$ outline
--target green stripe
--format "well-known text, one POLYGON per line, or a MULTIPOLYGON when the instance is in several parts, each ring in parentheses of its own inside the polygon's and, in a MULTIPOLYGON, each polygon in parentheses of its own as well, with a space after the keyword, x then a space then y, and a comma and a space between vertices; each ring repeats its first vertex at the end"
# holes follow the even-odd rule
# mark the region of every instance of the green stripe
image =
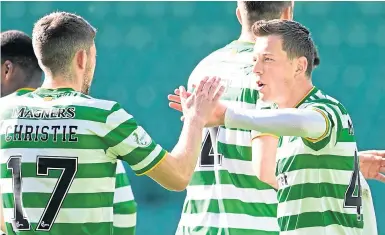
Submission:
POLYGON ((278 171, 277 174, 284 172, 289 172, 297 170, 306 169, 326 169, 343 170, 352 171, 354 165, 353 152, 351 156, 325 155, 301 154, 300 154, 282 159, 278 160, 277 167, 278 171))
POLYGON ((113 213, 116 214, 131 214, 136 213, 137 209, 137 203, 133 200, 130 201, 115 203, 113 207, 113 213))
POLYGON ((208 204, 208 200, 189 200, 186 204, 184 208, 183 213, 190 214, 194 214, 204 212, 217 213, 215 214, 224 213, 243 214, 252 216, 257 217, 277 217, 277 204, 255 203, 249 203, 236 199, 224 199, 220 200, 210 199, 208 204), (225 208, 225 211, 221 211, 220 204, 225 208))
POLYGON ((337 136, 337 142, 355 142, 356 140, 354 135, 349 134, 349 130, 348 128, 344 128, 340 130, 339 136, 337 136))
POLYGON ((348 185, 344 185, 327 183, 304 183, 306 184, 295 185, 279 190, 278 191, 278 200, 280 203, 288 201, 303 199, 308 198, 316 198, 329 197, 337 199, 344 199, 345 195, 348 185))
MULTIPOLYGON (((105 163, 98 163, 78 164, 78 169, 76 174, 76 178, 95 178, 114 177, 116 168, 116 164, 111 163, 107 162, 105 163)), ((31 177, 38 178, 53 178, 58 179, 64 170, 53 169, 49 170, 47 176, 37 176, 37 163, 22 163, 21 170, 23 178, 31 177)), ((0 164, 0 170, 1 178, 12 178, 12 171, 8 169, 6 164, 0 164)))
POLYGON ((123 228, 117 227, 114 226, 113 230, 113 234, 116 235, 135 235, 136 229, 135 225, 134 227, 123 228))
POLYGON ((135 173, 139 175, 144 173, 150 170, 151 169, 161 161, 166 155, 166 152, 163 148, 161 151, 155 159, 149 164, 140 170, 135 171, 135 173))
POLYGON ((238 101, 244 102, 252 104, 256 104, 257 100, 258 100, 259 94, 257 90, 246 88, 244 88, 243 87, 241 96, 236 99, 238 101))
POLYGON ((218 153, 224 155, 225 158, 230 159, 234 159, 246 161, 250 161, 250 165, 251 164, 252 156, 252 151, 251 147, 234 145, 230 144, 225 144, 220 142, 219 141, 217 145, 218 149, 218 153))
MULTIPOLYGON (((99 193, 68 193, 65 198, 61 207, 62 208, 93 208, 108 207, 112 207, 114 192, 101 192, 99 193)), ((23 196, 23 206, 26 208, 45 208, 52 194, 50 193, 28 193, 24 192, 22 196, 23 196)), ((4 208, 13 208, 14 203, 13 194, 11 193, 4 193, 3 196, 4 204, 4 208)))
MULTIPOLYGON (((113 222, 104 222, 102 223, 81 223, 77 224, 69 223, 55 223, 50 230, 49 234, 62 235, 70 235, 68 234, 77 235, 112 235, 113 229, 113 222)), ((31 224, 32 229, 29 231, 24 231, 16 233, 12 231, 12 226, 10 223, 6 223, 7 231, 7 235, 47 235, 47 232, 41 231, 34 231, 38 224, 34 223, 31 224)))
MULTIPOLYGON (((266 190, 273 189, 271 186, 261 181, 255 176, 240 174, 230 173, 226 170, 219 170, 218 175, 219 173, 219 181, 221 185, 233 185, 238 188, 250 188, 258 190, 266 190)), ((195 171, 189 184, 190 186, 199 185, 215 185, 216 181, 215 172, 213 171, 195 171)))
POLYGON ((279 232, 267 231, 258 230, 252 229, 229 228, 206 227, 201 226, 197 226, 192 228, 183 226, 179 229, 183 231, 182 233, 176 233, 179 234, 192 234, 192 233, 208 235, 259 235, 279 235, 279 232))
POLYGON ((130 182, 128 177, 126 173, 119 173, 121 174, 116 174, 116 178, 115 187, 118 188, 128 186, 130 186, 130 182))
POLYGON ((122 123, 114 129, 109 132, 105 137, 103 137, 109 146, 115 146, 120 143, 133 133, 138 127, 138 125, 134 118, 132 118, 122 123))
POLYGON ((323 212, 312 212, 302 213, 298 215, 285 216, 277 219, 280 226, 281 231, 289 231, 297 229, 305 228, 310 227, 324 227, 335 224, 340 225, 345 227, 358 228, 363 228, 363 219, 360 221, 357 220, 357 215, 347 214, 331 211, 327 211, 323 212))

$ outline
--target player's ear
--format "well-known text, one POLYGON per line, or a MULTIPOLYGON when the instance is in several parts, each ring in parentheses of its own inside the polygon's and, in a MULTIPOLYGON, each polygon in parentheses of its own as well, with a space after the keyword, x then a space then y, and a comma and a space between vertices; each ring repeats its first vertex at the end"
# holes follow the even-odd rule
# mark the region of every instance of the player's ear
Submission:
POLYGON ((280 19, 283 20, 293 20, 293 8, 294 10, 293 5, 294 7, 293 3, 294 4, 293 2, 292 6, 290 6, 284 9, 281 15, 280 19))
POLYGON ((295 64, 294 62, 295 68, 295 73, 294 71, 295 77, 300 76, 306 75, 305 74, 307 69, 308 63, 307 58, 303 56, 296 59, 295 60, 295 64))
POLYGON ((8 80, 13 72, 14 70, 14 66, 12 62, 8 60, 6 60, 3 64, 1 70, 1 75, 2 81, 4 80, 8 80))
POLYGON ((238 20, 241 25, 242 25, 242 18, 241 13, 239 7, 237 7, 236 10, 236 15, 238 20))
POLYGON ((80 69, 84 70, 86 68, 87 60, 87 54, 86 50, 80 50, 76 52, 75 56, 75 60, 76 66, 80 69))

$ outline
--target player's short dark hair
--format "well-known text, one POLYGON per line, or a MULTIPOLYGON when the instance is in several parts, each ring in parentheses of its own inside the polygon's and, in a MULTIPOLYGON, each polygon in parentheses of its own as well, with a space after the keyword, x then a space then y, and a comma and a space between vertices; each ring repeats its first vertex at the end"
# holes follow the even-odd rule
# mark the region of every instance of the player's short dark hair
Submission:
POLYGON ((71 13, 63 12, 54 12, 42 18, 35 23, 32 36, 34 51, 41 65, 50 70, 53 75, 58 74, 65 74, 68 72, 68 68, 76 52, 80 50, 85 50, 88 52, 94 41, 96 34, 96 29, 87 22, 86 20, 79 16, 71 13))
POLYGON ((308 64, 306 71, 306 75, 310 77, 312 72, 313 68, 319 65, 320 61, 318 54, 317 49, 308 29, 299 23, 295 21, 281 20, 272 20, 268 21, 259 21, 255 23, 252 27, 252 31, 255 37, 261 36, 260 37, 272 35, 276 35, 281 37, 282 41, 282 48, 287 54, 290 59, 297 58, 304 56, 307 60, 308 64))
POLYGON ((21 31, 15 30, 10 30, 1 32, 1 61, 2 65, 6 60, 8 60, 22 68, 27 76, 31 76, 37 71, 41 71, 41 70, 38 64, 38 61, 34 53, 32 45, 32 39, 28 35, 21 31))
POLYGON ((257 21, 262 20, 269 20, 278 19, 280 18, 283 11, 287 8, 293 5, 291 1, 239 1, 241 7, 244 7, 244 9, 247 15, 247 20, 250 24, 251 25, 257 21))

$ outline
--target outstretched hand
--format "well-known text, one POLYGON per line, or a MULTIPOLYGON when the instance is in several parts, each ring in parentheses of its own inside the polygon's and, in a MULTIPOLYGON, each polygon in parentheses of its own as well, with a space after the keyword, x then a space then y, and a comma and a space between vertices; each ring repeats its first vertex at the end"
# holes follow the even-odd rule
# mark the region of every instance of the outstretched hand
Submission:
MULTIPOLYGON (((209 78, 205 77, 200 83, 197 88, 194 84, 193 86, 194 90, 193 92, 187 92, 183 86, 181 86, 177 89, 174 90, 174 94, 169 94, 168 97, 169 103, 169 107, 175 110, 182 112, 181 121, 185 120, 186 116, 185 105, 183 104, 183 100, 194 96, 199 97, 213 97, 212 103, 205 105, 209 105, 211 109, 210 115, 206 118, 206 126, 214 126, 223 125, 224 121, 224 114, 226 110, 225 106, 219 102, 219 98, 221 97, 225 90, 224 86, 220 85, 221 79, 216 77, 209 78)), ((206 98, 200 98, 204 100, 206 98)))
POLYGON ((366 150, 368 151, 363 151, 359 152, 360 166, 360 170, 366 179, 374 179, 382 182, 385 183, 385 150, 366 150))

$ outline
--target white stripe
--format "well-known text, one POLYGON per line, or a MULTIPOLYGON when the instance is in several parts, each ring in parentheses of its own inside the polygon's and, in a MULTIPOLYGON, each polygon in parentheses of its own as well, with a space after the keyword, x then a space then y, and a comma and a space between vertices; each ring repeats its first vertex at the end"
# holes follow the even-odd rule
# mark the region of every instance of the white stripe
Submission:
POLYGON ((362 229, 352 228, 348 227, 344 227, 340 225, 336 225, 334 224, 324 227, 313 227, 297 229, 296 230, 280 232, 279 234, 282 235, 371 235, 373 234, 368 234, 362 233, 362 229))
POLYGON ((204 77, 209 76, 219 76, 225 84, 227 80, 232 82, 228 85, 231 87, 240 88, 245 88, 256 89, 256 78, 252 72, 248 74, 245 72, 251 72, 253 64, 252 63, 252 53, 239 53, 235 54, 228 51, 224 52, 220 51, 217 51, 207 57, 199 63, 190 76, 189 80, 189 84, 198 84, 204 77), (249 67, 249 71, 246 70, 245 67, 249 67))
POLYGON ((244 214, 239 214, 227 213, 223 214, 207 213, 199 213, 197 214, 182 214, 179 226, 193 227, 202 226, 207 227, 228 228, 251 229, 266 231, 279 231, 278 223, 276 218, 270 217, 256 217, 244 214), (221 219, 222 216, 227 218, 225 219, 221 219), (222 222, 226 220, 226 223, 222 222))
POLYGON ((112 113, 107 117, 106 121, 106 125, 108 125, 110 131, 114 129, 124 122, 133 118, 133 116, 129 114, 123 109, 120 109, 112 113))
POLYGON ((115 189, 113 203, 117 203, 126 202, 134 200, 134 197, 131 186, 123 186, 125 187, 120 187, 115 189))
POLYGON ((3 164, 7 162, 10 156, 22 155, 22 163, 36 163, 37 156, 57 156, 74 157, 78 157, 78 164, 101 163, 109 163, 113 164, 113 159, 107 158, 107 157, 103 149, 63 149, 57 148, 53 149, 43 148, 30 149, 24 148, 14 148, 10 149, 0 149, 0 164, 3 164))
POLYGON ((219 200, 224 199, 236 199, 246 203, 260 203, 273 204, 277 203, 277 196, 275 190, 271 189, 259 190, 252 188, 238 188, 233 185, 225 184, 227 185, 204 185, 188 186, 187 191, 186 200, 204 200, 215 199, 219 200), (222 192, 220 195, 218 192, 220 187, 222 192))
POLYGON ((289 201, 283 202, 278 204, 278 212, 277 216, 278 218, 286 216, 291 216, 309 212, 320 212, 331 211, 344 213, 353 215, 357 213, 356 208, 344 208, 344 199, 338 199, 327 197, 323 197, 321 198, 307 198, 289 201))
POLYGON ((126 171, 124 167, 123 162, 121 160, 117 160, 116 174, 126 174, 126 171))
POLYGON ((286 137, 282 147, 279 147, 277 151, 277 160, 290 157, 296 155, 304 154, 321 155, 333 155, 351 157, 353 156, 357 146, 355 142, 338 142, 335 146, 334 144, 330 144, 321 150, 317 151, 313 150, 305 145, 300 138, 292 142, 287 143, 287 137, 286 137))
POLYGON ((372 196, 369 188, 365 188, 365 186, 363 186, 363 192, 362 196, 363 204, 363 210, 364 226, 364 230, 363 235, 378 235, 376 218, 375 209, 373 203, 372 196))
MULTIPOLYGON (((114 192, 115 184, 115 178, 104 177, 106 178, 75 178, 70 188, 68 193, 93 193, 110 192, 114 192)), ((22 191, 25 193, 52 193, 53 190, 58 180, 54 178, 35 178, 23 177, 22 184, 22 191)), ((1 185, 2 193, 12 193, 12 178, 2 178, 0 181, 1 185)))
POLYGON ((91 99, 78 96, 65 96, 49 101, 45 101, 41 98, 35 96, 31 98, 23 96, 24 97, 20 97, 14 98, 9 100, 5 105, 10 106, 19 106, 42 107, 50 107, 60 105, 72 105, 96 108, 107 110, 111 110, 111 109, 116 103, 115 101, 111 101, 99 99, 91 98, 91 99))
POLYGON ((250 132, 245 131, 241 131, 226 129, 221 127, 219 130, 218 139, 218 141, 225 144, 229 144, 233 145, 242 146, 251 147, 251 136, 250 132))
MULTIPOLYGON (((65 208, 61 208, 57 217, 54 223, 75 223, 79 224, 86 223, 93 223, 112 222, 113 218, 113 211, 112 207, 102 207, 100 208, 77 208, 73 209, 65 208)), ((39 222, 41 216, 45 208, 25 208, 26 215, 30 222, 35 223, 39 222)), ((13 208, 4 208, 4 215, 6 222, 10 223, 12 218, 14 217, 14 213, 13 208)))
POLYGON ((311 183, 315 184, 318 183, 326 183, 344 185, 348 185, 352 176, 353 170, 349 171, 343 170, 321 169, 303 169, 287 172, 286 173, 288 185, 292 186, 300 184, 311 183))
POLYGON ((113 226, 121 228, 128 228, 136 226, 136 213, 132 214, 114 214, 113 219, 113 226))
POLYGON ((131 168, 135 171, 137 171, 141 170, 151 164, 160 153, 162 150, 162 146, 161 148, 158 144, 153 151, 145 158, 140 162, 136 164, 131 166, 131 168))
MULTIPOLYGON (((255 176, 256 174, 253 168, 252 162, 238 159, 234 159, 224 158, 222 160, 222 164, 218 165, 216 169, 221 170, 227 170, 229 173, 246 175, 251 176, 255 176)), ((210 167, 203 167, 199 166, 199 162, 195 171, 211 171, 214 170, 210 167)))

